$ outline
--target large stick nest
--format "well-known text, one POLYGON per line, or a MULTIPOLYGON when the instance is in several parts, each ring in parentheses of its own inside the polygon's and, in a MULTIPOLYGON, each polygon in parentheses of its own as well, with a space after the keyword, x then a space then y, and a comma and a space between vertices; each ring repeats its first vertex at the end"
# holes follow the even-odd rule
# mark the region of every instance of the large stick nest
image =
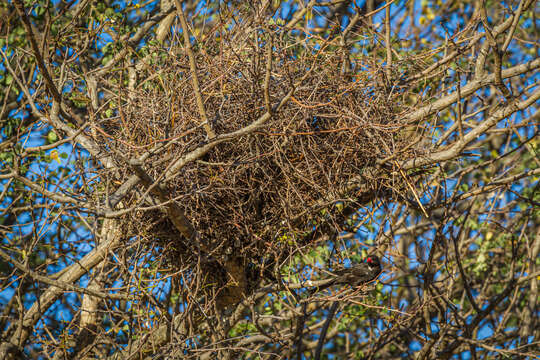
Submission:
MULTIPOLYGON (((347 66, 341 51, 331 43, 321 48, 309 48, 309 41, 294 43, 283 36, 272 46, 272 67, 268 90, 270 102, 275 107, 296 84, 292 98, 255 132, 220 144, 200 159, 184 166, 167 187, 199 233, 210 245, 214 258, 241 254, 244 263, 259 261, 266 253, 291 254, 299 245, 305 245, 312 239, 314 230, 327 223, 339 230, 350 211, 374 199, 405 188, 403 177, 390 175, 389 167, 377 167, 377 161, 394 155, 398 159, 412 155, 400 133, 403 128, 400 88, 388 86, 383 71, 374 63, 360 57, 347 66)), ((210 141, 204 129, 194 93, 188 55, 179 43, 168 50, 157 49, 135 91, 128 92, 118 117, 103 124, 109 135, 103 137, 104 144, 125 156, 136 157, 157 143, 175 139, 165 152, 146 160, 145 169, 154 179, 160 179, 171 163, 210 141)), ((269 33, 260 32, 241 41, 212 37, 195 48, 201 94, 211 127, 217 135, 234 132, 251 124, 265 113, 265 75, 269 52, 269 33)), ((169 250, 165 253, 180 266, 193 259, 194 249, 179 240, 180 236, 158 211, 150 211, 145 215, 146 235, 169 250)))

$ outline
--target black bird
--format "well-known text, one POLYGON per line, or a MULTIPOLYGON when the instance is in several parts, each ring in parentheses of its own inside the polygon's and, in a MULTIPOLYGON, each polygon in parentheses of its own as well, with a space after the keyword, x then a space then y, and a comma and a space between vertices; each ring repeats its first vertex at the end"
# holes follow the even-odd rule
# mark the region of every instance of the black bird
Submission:
POLYGON ((371 255, 366 258, 364 262, 357 264, 350 268, 342 269, 335 272, 336 277, 331 285, 344 285, 359 286, 368 283, 377 277, 382 270, 380 261, 378 257, 374 255, 371 255))
POLYGON ((341 269, 334 272, 334 276, 328 279, 318 286, 316 291, 320 291, 332 286, 339 285, 349 285, 353 287, 357 287, 365 284, 373 280, 381 273, 382 269, 380 260, 376 255, 371 255, 366 258, 364 262, 354 265, 353 267, 341 269))

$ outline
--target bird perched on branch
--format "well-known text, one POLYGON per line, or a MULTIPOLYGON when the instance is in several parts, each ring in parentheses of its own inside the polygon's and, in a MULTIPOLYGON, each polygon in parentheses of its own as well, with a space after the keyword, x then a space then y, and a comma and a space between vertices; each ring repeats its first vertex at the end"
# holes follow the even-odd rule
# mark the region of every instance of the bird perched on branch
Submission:
POLYGON ((382 269, 380 261, 378 257, 374 255, 371 255, 366 258, 364 262, 357 264, 350 268, 340 270, 335 272, 336 276, 334 281, 334 285, 346 285, 357 286, 362 285, 376 278, 380 273, 382 269))
POLYGON ((329 279, 329 282, 323 285, 318 287, 318 291, 322 290, 335 285, 348 285, 355 287, 363 285, 371 281, 377 277, 382 270, 380 260, 377 256, 371 255, 366 258, 364 262, 357 264, 350 268, 341 269, 334 272, 334 277, 329 279))

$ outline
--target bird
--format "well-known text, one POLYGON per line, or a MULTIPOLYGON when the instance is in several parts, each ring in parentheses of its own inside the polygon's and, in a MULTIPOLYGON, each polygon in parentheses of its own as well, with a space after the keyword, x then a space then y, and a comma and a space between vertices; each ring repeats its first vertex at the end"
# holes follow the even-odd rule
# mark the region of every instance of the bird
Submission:
POLYGON ((357 264, 350 268, 341 269, 335 272, 335 278, 332 285, 350 285, 354 287, 365 284, 373 280, 381 273, 382 269, 380 259, 375 255, 371 255, 366 258, 364 262, 357 264))
POLYGON ((380 259, 375 255, 371 255, 366 258, 364 262, 355 265, 349 268, 346 268, 335 271, 329 279, 317 287, 316 291, 320 291, 332 286, 339 285, 349 285, 353 287, 357 287, 365 284, 373 280, 381 273, 382 269, 380 259))

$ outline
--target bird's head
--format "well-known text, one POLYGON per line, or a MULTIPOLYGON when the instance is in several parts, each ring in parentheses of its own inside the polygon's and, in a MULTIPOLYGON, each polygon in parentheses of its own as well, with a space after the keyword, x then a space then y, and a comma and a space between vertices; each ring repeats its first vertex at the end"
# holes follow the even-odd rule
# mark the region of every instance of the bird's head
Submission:
POLYGON ((376 268, 381 266, 380 261, 378 257, 374 255, 371 255, 366 258, 366 262, 370 268, 376 268))

